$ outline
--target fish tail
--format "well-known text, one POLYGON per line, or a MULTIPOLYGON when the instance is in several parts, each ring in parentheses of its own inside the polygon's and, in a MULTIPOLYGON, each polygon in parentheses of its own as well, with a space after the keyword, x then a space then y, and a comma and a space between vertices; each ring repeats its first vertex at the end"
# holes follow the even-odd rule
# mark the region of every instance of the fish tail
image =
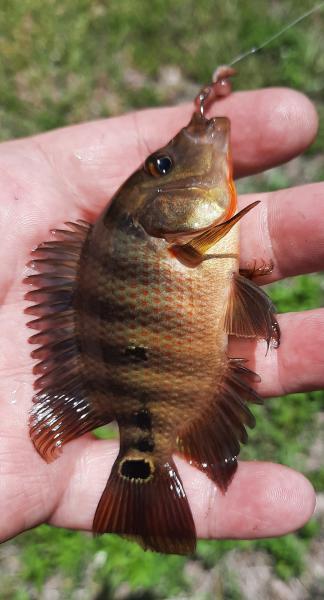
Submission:
POLYGON ((119 455, 114 464, 108 482, 100 500, 94 517, 93 530, 95 534, 106 533, 115 533, 136 540, 143 548, 164 553, 187 554, 194 552, 196 545, 196 531, 190 507, 181 480, 174 462, 171 458, 163 464, 156 462, 151 458, 137 458, 119 455))

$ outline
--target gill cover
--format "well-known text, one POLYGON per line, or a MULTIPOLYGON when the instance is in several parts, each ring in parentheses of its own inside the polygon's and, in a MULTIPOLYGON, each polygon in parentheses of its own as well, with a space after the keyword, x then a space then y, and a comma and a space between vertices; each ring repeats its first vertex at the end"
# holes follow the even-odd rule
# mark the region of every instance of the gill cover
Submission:
POLYGON ((144 168, 145 176, 141 186, 145 194, 145 200, 141 205, 137 215, 137 220, 149 235, 157 237, 165 237, 178 240, 181 235, 194 234, 230 218, 236 210, 236 195, 232 177, 230 138, 230 121, 225 117, 216 117, 208 119, 199 113, 194 113, 189 124, 180 131, 167 145, 147 158, 144 168))

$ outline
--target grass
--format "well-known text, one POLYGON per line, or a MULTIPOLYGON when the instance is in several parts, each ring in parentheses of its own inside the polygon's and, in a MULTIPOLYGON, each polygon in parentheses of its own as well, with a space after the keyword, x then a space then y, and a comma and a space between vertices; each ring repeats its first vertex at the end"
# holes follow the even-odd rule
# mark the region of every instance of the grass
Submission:
MULTIPOLYGON (((208 81, 214 68, 253 46, 258 45, 313 4, 309 0, 295 3, 291 0, 275 3, 253 0, 224 2, 184 0, 75 0, 42 2, 38 0, 3 0, 0 13, 0 140, 27 135, 80 121, 118 114, 130 109, 176 102, 190 98, 200 85, 208 81)), ((112 536, 96 539, 84 534, 42 526, 3 546, 3 552, 12 552, 19 560, 19 576, 6 571, 4 557, 1 597, 16 600, 39 598, 46 583, 53 577, 60 577, 60 598, 72 598, 78 589, 87 589, 87 598, 112 598, 121 585, 147 598, 168 598, 191 593, 191 585, 186 572, 187 559, 179 557, 163 557, 143 552, 135 545, 112 536)), ((236 89, 248 89, 266 86, 287 85, 308 93, 316 102, 322 121, 324 113, 323 84, 324 55, 320 34, 324 18, 324 12, 314 15, 288 32, 260 54, 241 63, 235 85, 236 89)), ((324 409, 324 394, 319 392, 274 399, 256 411, 258 424, 244 453, 244 457, 276 460, 304 470, 318 490, 324 493, 324 470, 321 466, 309 472, 307 458, 314 436, 318 430, 318 416, 324 409)), ((301 575, 310 544, 321 534, 317 522, 313 521, 299 532, 279 539, 250 542, 200 542, 195 559, 207 572, 215 567, 227 553, 235 549, 244 553, 259 549, 271 555, 276 574, 286 580, 301 575)), ((323 305, 323 280, 319 275, 300 277, 272 286, 272 294, 279 311, 301 310, 323 305)), ((272 190, 299 182, 283 167, 243 182, 241 190, 272 190)), ((318 140, 299 165, 302 179, 320 180, 323 175, 323 161, 318 160, 324 141, 322 125, 318 140)), ((238 600, 241 596, 235 580, 227 579, 223 597, 238 600)))
MULTIPOLYGON (((3 0, 0 15, 0 28, 1 134, 2 138, 25 135, 74 122, 118 113, 132 108, 171 102, 186 91, 161 84, 161 75, 166 64, 178 68, 183 78, 198 86, 208 81, 214 68, 219 64, 228 62, 244 50, 261 44, 290 20, 311 6, 311 1, 298 2, 298 12, 294 2, 289 0, 270 7, 267 1, 246 0, 243 6, 238 0, 221 4, 212 0, 204 0, 198 3, 193 0, 117 0, 107 3, 97 0, 70 0, 64 3, 54 0, 43 4, 40 0, 3 0)), ((289 31, 260 54, 243 61, 238 69, 237 88, 286 85, 308 92, 321 101, 323 92, 320 74, 323 70, 324 58, 320 42, 320 34, 323 15, 318 13, 289 31)))

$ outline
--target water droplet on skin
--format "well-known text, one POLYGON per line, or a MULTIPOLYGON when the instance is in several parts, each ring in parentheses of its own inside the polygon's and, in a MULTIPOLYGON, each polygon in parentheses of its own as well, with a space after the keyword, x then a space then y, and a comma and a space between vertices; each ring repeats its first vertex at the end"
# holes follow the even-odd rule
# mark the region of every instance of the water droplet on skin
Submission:
POLYGON ((8 400, 9 404, 13 405, 17 405, 19 399, 19 404, 22 405, 24 400, 26 396, 29 391, 29 387, 27 383, 23 382, 16 382, 15 386, 9 394, 8 396, 8 400))
POLYGON ((102 163, 107 156, 107 149, 102 145, 95 145, 77 149, 74 153, 75 158, 82 163, 86 163, 90 164, 95 163, 102 163))

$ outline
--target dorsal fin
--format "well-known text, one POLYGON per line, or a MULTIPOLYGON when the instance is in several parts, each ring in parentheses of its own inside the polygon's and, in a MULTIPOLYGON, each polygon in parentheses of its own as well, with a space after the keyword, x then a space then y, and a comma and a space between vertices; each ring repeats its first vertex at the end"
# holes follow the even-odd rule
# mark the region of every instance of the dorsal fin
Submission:
POLYGON ((39 332, 29 338, 30 344, 38 344, 38 348, 32 351, 31 356, 38 361, 33 370, 39 376, 35 383, 36 393, 33 399, 34 404, 30 418, 30 436, 37 450, 44 459, 49 462, 57 457, 63 444, 111 420, 107 415, 103 419, 96 414, 87 395, 82 379, 82 362, 73 301, 78 280, 80 255, 83 244, 91 228, 89 224, 81 220, 74 223, 67 222, 68 230, 54 230, 57 239, 40 244, 33 253, 33 258, 28 265, 38 272, 25 278, 25 283, 37 288, 25 294, 26 299, 34 303, 24 311, 37 317, 26 325, 39 332))

